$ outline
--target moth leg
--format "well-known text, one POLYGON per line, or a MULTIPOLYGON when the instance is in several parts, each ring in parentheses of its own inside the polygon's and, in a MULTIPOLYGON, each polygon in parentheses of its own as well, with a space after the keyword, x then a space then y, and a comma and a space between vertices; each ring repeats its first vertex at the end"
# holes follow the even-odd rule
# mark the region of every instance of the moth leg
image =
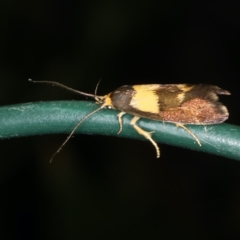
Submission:
POLYGON ((201 148, 201 144, 199 140, 187 127, 182 124, 178 123, 176 123, 177 128, 178 127, 181 127, 191 135, 196 141, 201 148))
POLYGON ((122 116, 127 113, 123 112, 120 112, 117 116, 120 127, 120 128, 117 134, 119 134, 122 130, 122 116))
POLYGON ((145 131, 138 126, 137 127, 136 123, 139 119, 139 117, 135 117, 137 116, 133 117, 133 118, 130 123, 139 134, 143 136, 151 142, 155 148, 156 149, 157 157, 158 159, 160 156, 160 151, 158 146, 156 142, 152 139, 151 134, 153 132, 149 132, 145 131))

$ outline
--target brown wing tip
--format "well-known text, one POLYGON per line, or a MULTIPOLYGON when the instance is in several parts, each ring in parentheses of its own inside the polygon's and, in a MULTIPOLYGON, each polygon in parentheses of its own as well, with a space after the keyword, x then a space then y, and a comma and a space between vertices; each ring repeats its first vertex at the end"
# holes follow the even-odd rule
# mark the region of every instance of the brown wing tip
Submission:
POLYGON ((229 91, 221 89, 220 87, 219 89, 217 89, 216 93, 219 95, 231 95, 231 93, 229 91))

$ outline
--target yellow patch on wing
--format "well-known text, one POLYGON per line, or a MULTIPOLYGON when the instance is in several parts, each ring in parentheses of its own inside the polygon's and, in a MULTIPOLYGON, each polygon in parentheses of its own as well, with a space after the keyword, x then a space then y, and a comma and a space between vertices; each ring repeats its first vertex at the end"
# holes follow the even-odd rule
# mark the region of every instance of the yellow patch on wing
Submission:
POLYGON ((177 86, 182 92, 183 90, 183 92, 177 95, 177 98, 179 101, 180 104, 185 98, 185 93, 189 91, 194 87, 192 86, 188 86, 185 84, 178 84, 177 86))
POLYGON ((159 107, 158 98, 159 100, 157 93, 155 92, 159 87, 159 85, 157 84, 153 84, 149 85, 134 85, 132 86, 133 88, 136 92, 132 98, 130 104, 130 105, 136 109, 141 111, 155 113, 159 113, 159 107))
POLYGON ((177 87, 184 92, 187 92, 191 90, 194 86, 194 85, 187 86, 189 85, 185 84, 177 84, 177 87))
POLYGON ((177 95, 177 99, 179 100, 179 104, 183 102, 182 101, 185 99, 185 93, 184 92, 177 95))

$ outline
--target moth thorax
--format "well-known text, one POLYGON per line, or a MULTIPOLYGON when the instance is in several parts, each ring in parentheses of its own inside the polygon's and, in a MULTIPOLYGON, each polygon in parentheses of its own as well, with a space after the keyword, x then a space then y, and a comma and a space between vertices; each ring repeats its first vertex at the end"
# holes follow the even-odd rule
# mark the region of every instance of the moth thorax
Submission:
POLYGON ((132 86, 125 85, 117 89, 110 94, 110 96, 112 103, 113 107, 117 109, 122 111, 126 111, 127 112, 129 108, 130 103, 133 95, 134 95, 134 90, 132 87, 132 86))

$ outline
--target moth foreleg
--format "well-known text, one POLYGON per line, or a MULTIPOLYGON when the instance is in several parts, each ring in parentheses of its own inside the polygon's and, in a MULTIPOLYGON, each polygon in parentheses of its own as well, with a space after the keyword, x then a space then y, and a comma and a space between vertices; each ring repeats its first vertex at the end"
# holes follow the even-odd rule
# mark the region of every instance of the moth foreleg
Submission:
POLYGON ((156 149, 157 157, 158 159, 160 156, 160 151, 158 146, 156 142, 152 139, 151 134, 153 132, 149 132, 145 131, 138 126, 137 127, 136 123, 139 119, 139 117, 135 117, 137 116, 133 117, 133 118, 130 123, 133 127, 139 134, 143 136, 151 142, 155 148, 156 149))

